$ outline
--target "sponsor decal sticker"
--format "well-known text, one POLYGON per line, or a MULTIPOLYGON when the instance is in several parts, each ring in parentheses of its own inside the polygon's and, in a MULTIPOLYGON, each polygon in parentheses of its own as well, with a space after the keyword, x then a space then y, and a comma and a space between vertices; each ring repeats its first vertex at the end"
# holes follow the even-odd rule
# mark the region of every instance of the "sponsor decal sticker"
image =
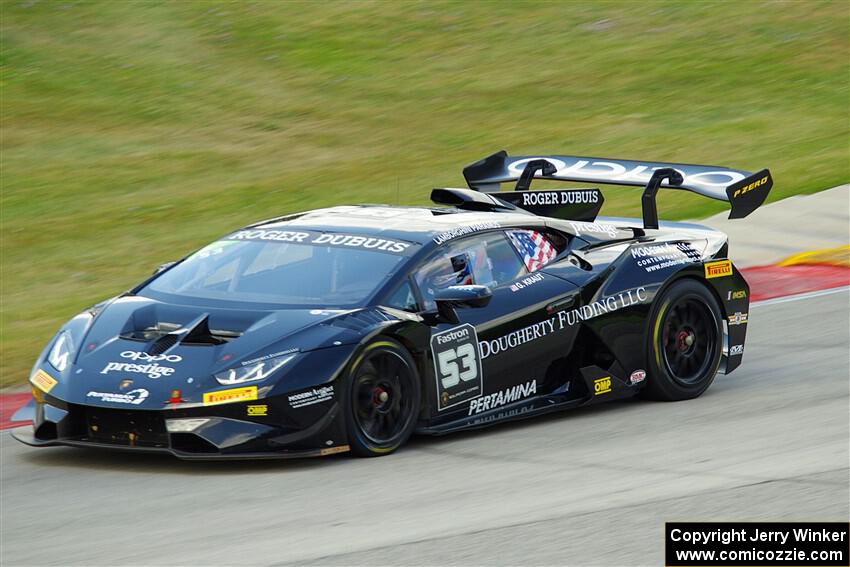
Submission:
POLYGON ((334 396, 334 390, 333 386, 323 386, 318 388, 314 388, 303 392, 289 395, 288 398, 289 403, 292 408, 299 408, 308 406, 327 401, 332 400, 334 396))
POLYGON ((483 390, 483 384, 480 352, 475 328, 468 323, 433 335, 431 339, 431 347, 435 368, 436 385, 439 403, 437 407, 439 411, 452 407, 479 396, 483 390))
POLYGON ((636 370, 630 374, 630 384, 634 385, 643 382, 646 378, 646 372, 643 370, 636 370))
POLYGON ((248 416, 268 416, 268 406, 264 404, 260 405, 248 405, 246 411, 248 416))
POLYGON ((123 393, 89 391, 86 397, 97 399, 106 402, 123 404, 138 405, 142 403, 150 395, 147 389, 136 389, 123 393))
POLYGON ((135 351, 123 351, 120 356, 136 362, 110 362, 101 370, 101 374, 107 374, 114 371, 130 373, 144 374, 153 379, 157 379, 164 376, 169 376, 174 373, 175 369, 168 366, 160 366, 159 361, 174 363, 182 361, 182 357, 178 355, 170 355, 162 354, 152 355, 147 353, 135 351))
POLYGON ((170 355, 162 354, 152 355, 144 352, 134 351, 123 351, 120 356, 124 358, 130 359, 135 361, 152 362, 164 361, 165 362, 176 363, 182 361, 182 357, 178 355, 170 355))
POLYGON ((320 450, 320 456, 324 456, 334 454, 346 452, 350 451, 350 445, 343 445, 329 448, 324 448, 320 450))
MULTIPOLYGON (((556 167, 556 172, 549 177, 557 179, 585 179, 593 181, 610 180, 645 185, 655 170, 662 168, 661 165, 631 161, 623 162, 612 160, 595 160, 591 158, 575 158, 563 156, 556 158, 550 157, 528 157, 511 162, 508 167, 509 174, 518 178, 528 162, 543 159, 556 167)), ((736 171, 724 170, 712 170, 687 173, 677 169, 683 177, 683 185, 724 189, 729 185, 744 179, 745 175, 736 171)))
POLYGON ((728 316, 728 322, 730 326, 744 324, 748 323, 748 313, 736 312, 733 314, 728 316))
POLYGON ((730 347, 729 354, 731 356, 742 355, 743 353, 744 347, 743 343, 739 345, 734 345, 730 347))
POLYGON ((265 229, 248 229, 239 231, 227 237, 227 240, 268 241, 288 243, 292 242, 320 246, 330 246, 348 248, 358 248, 393 253, 405 253, 412 244, 388 239, 348 234, 328 233, 319 233, 304 231, 292 231, 265 229))
POLYGON ((705 278, 708 279, 730 276, 733 274, 732 268, 732 264, 730 260, 721 260, 723 261, 709 262, 705 263, 704 267, 705 271, 705 278))
POLYGON ((258 395, 256 386, 244 387, 203 393, 203 404, 204 406, 246 401, 256 400, 258 395))
POLYGON ((497 339, 487 340, 479 342, 479 349, 481 353, 481 358, 485 359, 492 355, 496 355, 507 351, 524 344, 546 336, 556 331, 564 328, 563 322, 559 327, 556 315, 550 318, 509 333, 497 339))
POLYGON ((600 194, 599 190, 571 190, 569 191, 524 191, 522 194, 522 206, 578 204, 598 203, 600 194))
POLYGON ((696 250, 688 242, 680 242, 678 243, 665 243, 649 246, 643 246, 631 248, 631 255, 636 260, 636 265, 644 268, 647 273, 678 265, 694 263, 701 261, 701 254, 696 250))
POLYGON ((502 228, 498 222, 488 221, 487 222, 475 223, 461 227, 458 227, 448 231, 436 235, 433 239, 436 245, 440 245, 455 238, 466 235, 485 230, 502 228))
POLYGON ((536 394, 537 389, 536 380, 517 385, 498 392, 476 398, 470 401, 468 415, 473 415, 512 403, 536 394))
POLYGON ((518 281, 510 286, 510 290, 513 292, 516 292, 535 284, 545 279, 544 274, 540 273, 536 273, 528 276, 518 281))
POLYGON ((633 290, 627 290, 572 310, 559 312, 550 318, 509 333, 497 339, 478 342, 482 359, 510 350, 525 343, 536 340, 554 332, 604 314, 647 301, 648 297, 645 287, 640 287, 633 290))
POLYGON ((49 393, 53 387, 57 384, 57 380, 56 380, 46 372, 42 370, 39 370, 30 377, 30 382, 44 393, 49 393))
POLYGON ((257 230, 247 230, 239 231, 228 238, 234 240, 261 240, 283 242, 305 243, 305 241, 313 235, 309 232, 278 230, 255 229, 257 230))
POLYGON ((473 420, 473 424, 477 425, 479 424, 490 423, 503 420, 508 419, 528 413, 531 409, 528 405, 523 405, 523 406, 502 411, 495 414, 485 415, 473 420))
POLYGON ((249 360, 243 361, 241 364, 242 366, 246 366, 254 364, 273 358, 274 358, 300 351, 298 348, 291 349, 269 354, 249 360))
POLYGON ((732 199, 735 199, 759 187, 767 182, 769 176, 765 174, 765 176, 745 186, 738 189, 733 192, 732 199))
POLYGON ((167 403, 170 404, 175 405, 183 403, 182 394, 182 390, 178 389, 173 389, 171 392, 170 397, 167 403))
POLYGON ((594 395, 599 395, 611 392, 611 376, 607 377, 599 378, 594 380, 594 395))
POLYGON ((747 293, 746 290, 735 290, 733 291, 729 291, 727 297, 728 300, 732 300, 743 299, 747 297, 747 293))
POLYGON ((617 230, 615 226, 606 223, 596 222, 587 222, 571 221, 570 224, 577 236, 588 233, 593 234, 604 234, 614 239, 617 235, 617 230))

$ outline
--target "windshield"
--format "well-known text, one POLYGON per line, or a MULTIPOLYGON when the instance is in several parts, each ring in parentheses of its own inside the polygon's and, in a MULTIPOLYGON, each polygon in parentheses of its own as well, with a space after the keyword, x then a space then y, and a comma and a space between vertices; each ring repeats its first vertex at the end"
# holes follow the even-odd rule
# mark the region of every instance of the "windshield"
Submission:
POLYGON ((166 301, 193 299, 264 304, 279 308, 333 307, 346 308, 361 306, 414 250, 415 244, 363 236, 302 231, 287 231, 255 229, 240 231, 200 250, 144 287, 138 295, 166 301))

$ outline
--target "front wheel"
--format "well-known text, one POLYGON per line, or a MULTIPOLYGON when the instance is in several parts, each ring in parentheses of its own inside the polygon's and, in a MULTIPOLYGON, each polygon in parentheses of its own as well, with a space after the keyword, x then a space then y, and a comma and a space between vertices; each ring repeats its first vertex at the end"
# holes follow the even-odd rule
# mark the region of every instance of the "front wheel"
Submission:
POLYGON ((708 289, 695 280, 681 280, 670 286, 661 296, 653 308, 647 343, 649 375, 644 394, 648 398, 672 401, 697 398, 710 386, 717 372, 722 352, 722 327, 720 306, 708 289))
POLYGON ((388 454, 396 450, 410 437, 415 427, 421 401, 421 391, 419 378, 415 363, 408 351, 398 341, 385 337, 381 337, 367 344, 350 366, 344 381, 345 396, 343 403, 346 423, 351 449, 356 455, 369 457, 388 454))

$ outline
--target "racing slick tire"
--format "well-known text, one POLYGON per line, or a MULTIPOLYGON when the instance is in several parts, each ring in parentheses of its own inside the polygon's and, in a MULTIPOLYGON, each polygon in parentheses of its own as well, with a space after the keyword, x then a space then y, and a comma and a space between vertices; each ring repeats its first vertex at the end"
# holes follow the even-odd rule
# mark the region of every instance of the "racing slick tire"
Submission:
POLYGON ((723 332, 720 306, 709 290, 696 280, 686 279, 676 282, 665 290, 653 306, 647 338, 648 375, 647 385, 642 392, 642 396, 651 399, 670 401, 690 399, 700 396, 712 383, 718 370, 722 353, 723 332))
POLYGON ((415 362, 409 352, 397 341, 388 337, 378 337, 364 346, 349 368, 343 382, 343 410, 351 449, 354 454, 364 457, 371 457, 385 455, 393 452, 406 442, 415 428, 421 404, 421 389, 419 376, 415 362))

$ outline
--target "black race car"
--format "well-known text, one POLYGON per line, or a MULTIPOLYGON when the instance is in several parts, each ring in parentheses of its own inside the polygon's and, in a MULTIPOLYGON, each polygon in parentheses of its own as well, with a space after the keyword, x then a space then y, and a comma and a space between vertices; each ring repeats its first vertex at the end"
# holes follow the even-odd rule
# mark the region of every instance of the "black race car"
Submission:
POLYGON ((362 456, 386 455, 400 447, 412 433, 440 434, 637 395, 664 400, 682 400, 702 395, 718 371, 728 373, 741 363, 748 318, 748 284, 729 260, 726 235, 695 224, 658 222, 654 197, 659 188, 684 189, 731 203, 731 218, 744 217, 764 202, 773 183, 767 169, 755 174, 719 167, 560 156, 512 158, 501 151, 463 169, 469 189, 435 189, 430 197, 442 207, 342 206, 279 217, 242 228, 155 273, 134 289, 83 311, 64 325, 38 358, 30 377, 34 400, 17 415, 30 417, 34 424, 13 431, 17 439, 33 446, 68 445, 165 452, 192 459, 320 456, 349 451, 362 456), (643 219, 596 218, 604 200, 598 189, 528 190, 533 178, 643 186, 643 219), (498 191, 503 182, 516 182, 514 191, 498 191))

